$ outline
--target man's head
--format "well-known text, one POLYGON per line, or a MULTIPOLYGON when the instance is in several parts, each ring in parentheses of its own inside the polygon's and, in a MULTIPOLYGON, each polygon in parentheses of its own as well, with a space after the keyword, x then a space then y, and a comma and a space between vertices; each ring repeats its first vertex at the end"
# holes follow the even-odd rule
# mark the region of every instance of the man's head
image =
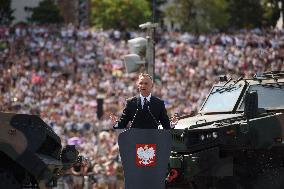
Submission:
POLYGON ((149 94, 150 94, 153 87, 153 82, 152 78, 149 74, 141 73, 139 76, 137 83, 138 88, 140 93, 141 93, 141 95, 145 97, 149 96, 149 94))

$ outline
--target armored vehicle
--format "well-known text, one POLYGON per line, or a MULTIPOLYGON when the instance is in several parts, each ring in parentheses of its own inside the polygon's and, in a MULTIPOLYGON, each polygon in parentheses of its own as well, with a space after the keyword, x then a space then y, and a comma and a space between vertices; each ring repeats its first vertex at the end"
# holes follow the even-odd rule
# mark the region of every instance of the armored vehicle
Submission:
POLYGON ((235 80, 220 77, 220 82, 212 87, 198 114, 192 117, 186 116, 181 117, 178 123, 172 133, 173 144, 169 166, 169 174, 167 180, 167 188, 220 189, 234 188, 239 189, 284 189, 284 145, 283 141, 284 137, 284 71, 268 72, 254 75, 254 77, 248 79, 242 78, 235 80))
POLYGON ((62 149, 61 143, 60 139, 48 125, 39 117, 35 115, 31 115, 8 113, 0 112, 0 189, 7 189, 36 188, 43 189, 56 186, 56 182, 61 173, 72 166, 77 161, 78 153, 74 146, 67 146, 62 149))

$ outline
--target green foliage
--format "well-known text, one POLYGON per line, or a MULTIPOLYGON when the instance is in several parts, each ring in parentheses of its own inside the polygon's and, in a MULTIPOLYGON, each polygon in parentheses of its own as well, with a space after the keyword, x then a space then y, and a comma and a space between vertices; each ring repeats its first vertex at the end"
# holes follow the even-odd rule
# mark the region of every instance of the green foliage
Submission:
POLYGON ((239 29, 245 28, 250 29, 258 27, 260 28, 263 27, 272 26, 274 27, 280 15, 280 11, 284 12, 284 0, 174 0, 172 4, 168 4, 165 9, 166 18, 170 21, 180 24, 182 29, 188 31, 199 33, 208 32, 216 30, 239 29), (278 5, 281 1, 283 5, 281 11, 278 5))
POLYGON ((11 0, 0 0, 0 25, 8 25, 12 23, 10 22, 12 22, 14 18, 13 14, 14 10, 11 9, 11 0))
POLYGON ((229 18, 229 14, 226 12, 227 8, 227 0, 176 0, 175 2, 167 6, 165 9, 166 19, 176 22, 180 24, 183 30, 189 31, 197 33, 209 32, 215 30, 222 30, 227 27, 228 22, 229 18))
POLYGON ((262 22, 263 8, 260 0, 229 0, 229 12, 231 16, 230 19, 230 25, 237 29, 244 28, 251 28, 260 27, 262 26, 262 22))
POLYGON ((167 0, 147 0, 147 2, 148 2, 150 6, 150 10, 153 11, 153 7, 154 3, 153 5, 154 1, 155 1, 155 22, 158 23, 156 22, 161 22, 164 16, 163 12, 160 9, 160 7, 164 5, 167 1, 167 0))
POLYGON ((138 25, 150 20, 151 18, 151 12, 149 3, 145 0, 92 0, 92 23, 97 27, 106 29, 113 28, 123 29, 124 28, 138 28, 138 25))
MULTIPOLYGON (((264 12, 263 17, 263 26, 275 26, 280 16, 280 11, 278 4, 279 0, 264 0, 263 3, 263 8, 264 12)), ((283 2, 284 4, 284 1, 283 2)))
POLYGON ((41 24, 52 23, 61 23, 63 20, 62 16, 60 15, 60 11, 58 7, 54 4, 52 0, 43 0, 43 1, 39 3, 38 7, 32 9, 31 21, 34 22, 41 24))

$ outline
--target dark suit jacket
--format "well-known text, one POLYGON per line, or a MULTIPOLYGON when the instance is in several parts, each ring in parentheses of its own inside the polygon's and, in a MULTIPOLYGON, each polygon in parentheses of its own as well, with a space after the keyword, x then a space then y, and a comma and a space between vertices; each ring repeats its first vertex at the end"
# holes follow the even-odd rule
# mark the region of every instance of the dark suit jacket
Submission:
POLYGON ((127 125, 130 121, 131 128, 152 129, 157 129, 159 124, 161 124, 162 125, 164 129, 170 129, 170 122, 164 103, 164 101, 152 95, 150 99, 149 106, 150 107, 146 109, 142 109, 141 103, 140 96, 136 96, 131 98, 127 100, 126 105, 124 109, 121 117, 116 126, 117 127, 114 126, 115 129, 119 129, 126 128, 127 125))

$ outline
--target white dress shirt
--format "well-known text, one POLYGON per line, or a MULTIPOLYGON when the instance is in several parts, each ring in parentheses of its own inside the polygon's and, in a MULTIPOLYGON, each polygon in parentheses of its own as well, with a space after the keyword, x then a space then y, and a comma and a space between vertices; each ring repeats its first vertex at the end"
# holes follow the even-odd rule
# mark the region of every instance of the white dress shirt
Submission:
MULTIPOLYGON (((145 97, 143 97, 140 93, 141 105, 143 110, 144 103, 144 99, 145 97)), ((146 97, 146 98, 148 102, 150 102, 151 94, 150 92, 149 96, 146 97)))

